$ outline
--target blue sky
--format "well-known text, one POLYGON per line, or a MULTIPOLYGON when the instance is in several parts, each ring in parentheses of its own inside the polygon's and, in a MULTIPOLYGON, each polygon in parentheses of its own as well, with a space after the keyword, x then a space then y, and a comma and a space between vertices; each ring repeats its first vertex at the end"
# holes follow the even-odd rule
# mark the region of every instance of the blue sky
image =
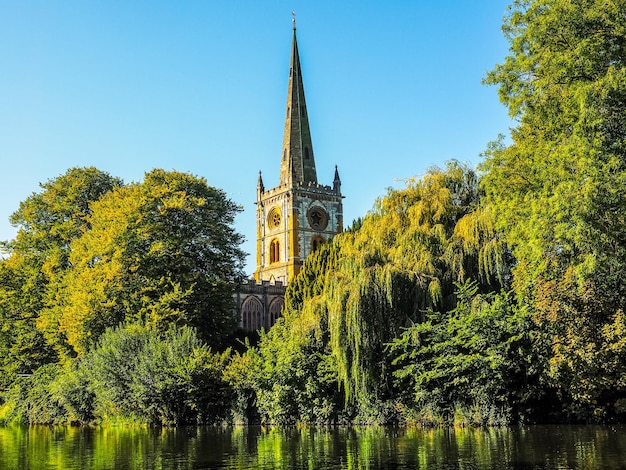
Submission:
POLYGON ((210 0, 166 1, 0 0, 0 163, 2 171, 0 190, 0 240, 12 239, 16 233, 7 218, 41 183, 77 166, 94 166, 128 182, 141 180, 151 168, 175 169, 206 177, 210 185, 220 188, 245 209, 237 220, 237 230, 248 238, 243 248, 249 253, 247 272, 254 271, 255 195, 258 172, 262 170, 266 189, 278 184, 291 40, 291 11, 296 10, 299 46, 319 183, 332 184, 335 163, 341 173, 345 223, 365 214, 388 187, 402 186, 402 179, 423 174, 427 168, 453 158, 476 166, 487 143, 512 126, 494 88, 480 84, 486 72, 504 60, 508 46, 500 30, 508 1, 358 1, 210 0))

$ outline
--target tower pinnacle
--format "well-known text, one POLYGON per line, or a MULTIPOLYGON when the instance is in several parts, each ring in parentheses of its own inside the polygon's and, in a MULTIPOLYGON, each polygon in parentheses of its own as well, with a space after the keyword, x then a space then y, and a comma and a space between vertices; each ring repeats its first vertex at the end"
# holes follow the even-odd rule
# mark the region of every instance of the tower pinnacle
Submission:
POLYGON ((341 194, 341 181, 340 179, 337 165, 335 165, 335 172, 333 184, 333 189, 337 194, 341 194))

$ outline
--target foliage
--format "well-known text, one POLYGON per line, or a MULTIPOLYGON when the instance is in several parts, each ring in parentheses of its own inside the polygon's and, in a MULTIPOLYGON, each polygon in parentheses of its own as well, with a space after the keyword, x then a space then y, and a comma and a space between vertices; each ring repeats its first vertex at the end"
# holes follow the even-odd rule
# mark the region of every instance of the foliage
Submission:
POLYGON ((0 420, 6 422, 19 421, 31 424, 54 424, 108 422, 126 422, 171 425, 187 423, 218 424, 229 419, 232 391, 222 378, 224 367, 231 353, 214 354, 200 340, 193 329, 186 327, 179 328, 172 326, 162 334, 138 324, 109 329, 103 334, 97 347, 82 357, 61 364, 50 364, 40 367, 31 377, 24 377, 14 382, 6 395, 6 402, 0 410, 0 420))
POLYGON ((597 359, 618 364, 621 357, 619 318, 626 305, 626 292, 621 274, 625 270, 626 248, 625 226, 626 214, 626 119, 623 111, 626 104, 626 3, 622 1, 578 0, 517 0, 503 26, 511 44, 509 57, 487 75, 486 83, 498 85, 501 99, 518 122, 508 147, 501 141, 489 147, 483 167, 483 185, 498 230, 503 234, 517 261, 514 273, 514 287, 521 301, 531 307, 547 342, 552 345, 545 381, 559 384, 563 402, 574 401, 572 410, 579 419, 604 419, 626 395, 618 371, 606 375, 597 368, 597 359))
POLYGON ((282 318, 267 332, 262 332, 258 347, 249 349, 245 354, 234 357, 226 373, 239 398, 239 420, 243 422, 259 421, 263 423, 285 425, 298 423, 319 424, 339 423, 347 421, 343 408, 344 398, 339 389, 334 362, 328 348, 327 315, 322 304, 313 299, 320 294, 322 287, 321 281, 337 260, 338 254, 335 243, 325 244, 307 259, 299 275, 288 286, 285 299, 286 303, 282 318))
POLYGON ((341 254, 335 270, 325 278, 324 293, 329 316, 328 323, 331 350, 347 399, 361 402, 361 408, 369 408, 373 402, 384 400, 392 394, 388 360, 385 356, 384 345, 400 334, 402 328, 423 319, 423 311, 430 308, 451 308, 455 304, 454 283, 470 278, 478 279, 480 289, 488 291, 498 288, 506 279, 507 250, 497 237, 480 206, 480 195, 475 172, 456 162, 449 162, 444 170, 433 168, 422 179, 409 181, 405 189, 389 191, 385 198, 379 200, 374 210, 367 215, 360 230, 339 239, 341 254))
POLYGON ((404 406, 420 410, 434 410, 444 421, 453 422, 461 410, 469 417, 473 425, 502 424, 524 420, 530 400, 537 391, 538 385, 537 359, 534 350, 536 332, 529 314, 518 308, 507 293, 478 294, 478 286, 474 280, 458 286, 458 304, 450 312, 430 312, 426 321, 409 327, 390 344, 390 353, 394 358, 396 385, 399 390, 406 390, 404 406))
POLYGON ((57 424, 68 422, 67 412, 60 402, 59 398, 55 393, 52 385, 58 376, 61 366, 57 364, 47 364, 39 368, 30 376, 21 377, 13 383, 5 398, 5 402, 0 409, 0 423, 4 422, 39 423, 57 424))
POLYGON ((218 423, 227 419, 230 402, 230 388, 222 381, 222 371, 230 353, 213 354, 200 340, 193 329, 186 327, 179 328, 172 326, 161 335, 143 325, 135 324, 108 330, 102 335, 96 348, 87 355, 81 364, 84 373, 88 374, 96 399, 95 416, 105 421, 119 416, 155 424, 208 423, 218 423))
POLYGON ((66 338, 66 347, 78 354, 83 354, 105 329, 123 322, 141 321, 162 332, 171 324, 194 326, 204 340, 217 347, 222 345, 225 338, 234 330, 235 321, 232 315, 232 293, 235 281, 239 278, 243 255, 239 247, 241 237, 232 228, 234 217, 240 209, 220 191, 207 185, 204 179, 182 173, 155 170, 146 174, 144 182, 116 189, 91 206, 93 211, 88 220, 91 228, 71 244, 70 262, 72 266, 65 275, 59 288, 56 303, 42 313, 40 327, 54 337, 66 338))
POLYGON ((64 174, 41 185, 42 191, 28 197, 10 219, 18 229, 16 239, 2 244, 9 257, 0 261, 0 371, 0 386, 9 384, 18 374, 30 374, 41 365, 56 360, 56 353, 45 340, 37 325, 42 310, 48 302, 54 301, 59 281, 64 271, 69 268, 69 245, 88 228, 87 218, 91 212, 91 203, 116 186, 121 185, 121 181, 93 168, 72 168, 64 174))
POLYGON ((392 358, 384 346, 402 333, 402 329, 423 320, 423 312, 430 308, 453 308, 455 304, 454 283, 474 277, 481 281, 475 285, 483 291, 492 291, 507 282, 508 252, 493 230, 489 214, 481 208, 476 175, 469 168, 451 161, 445 170, 433 168, 422 179, 409 181, 405 189, 390 190, 358 227, 337 237, 306 261, 300 273, 288 287, 283 319, 261 338, 259 345, 236 360, 235 388, 255 397, 262 421, 284 424, 300 421, 333 423, 349 421, 389 423, 401 420, 394 402, 398 395, 392 375, 392 358), (243 362, 249 372, 244 374, 243 362))
POLYGON ((53 349, 48 346, 43 336, 37 329, 35 323, 41 302, 39 289, 43 289, 45 284, 37 269, 26 262, 23 257, 13 256, 8 259, 0 261, 0 390, 6 387, 20 374, 30 374, 41 365, 56 360, 56 355, 53 349))
POLYGON ((42 186, 43 191, 28 198, 10 220, 19 227, 16 239, 3 245, 10 257, 0 260, 0 387, 5 390, 2 420, 36 423, 86 423, 104 419, 116 420, 124 416, 137 421, 170 424, 182 422, 216 422, 228 418, 230 388, 222 382, 222 371, 230 353, 212 354, 205 342, 221 347, 236 324, 232 314, 232 290, 239 276, 243 255, 239 247, 241 238, 231 227, 239 208, 219 190, 209 187, 205 180, 187 174, 154 170, 146 175, 144 182, 122 187, 121 181, 92 168, 74 169, 42 186), (105 334, 104 343, 97 340, 107 329, 126 322, 130 325, 105 334), (130 376, 107 376, 105 371, 128 372, 130 376), (200 335, 186 325, 196 326, 200 335))
POLYGON ((19 209, 11 215, 10 222, 19 229, 14 241, 5 242, 5 247, 9 253, 37 259, 42 270, 48 274, 68 266, 69 246, 72 240, 79 238, 88 226, 87 218, 91 213, 91 203, 97 200, 104 194, 122 185, 122 181, 92 167, 87 168, 72 168, 62 175, 40 185, 43 190, 39 193, 34 193, 19 205, 19 209))

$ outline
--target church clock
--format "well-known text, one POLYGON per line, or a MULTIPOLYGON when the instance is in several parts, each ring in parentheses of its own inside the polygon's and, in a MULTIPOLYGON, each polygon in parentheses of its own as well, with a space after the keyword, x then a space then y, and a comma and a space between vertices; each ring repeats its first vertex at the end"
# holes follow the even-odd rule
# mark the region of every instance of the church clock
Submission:
POLYGON ((317 231, 322 231, 326 229, 329 220, 327 212, 323 208, 319 207, 312 207, 308 212, 307 217, 310 227, 317 231))
POLYGON ((282 219, 280 209, 277 207, 273 207, 270 211, 268 215, 267 222, 269 228, 274 230, 280 227, 281 221, 282 219))

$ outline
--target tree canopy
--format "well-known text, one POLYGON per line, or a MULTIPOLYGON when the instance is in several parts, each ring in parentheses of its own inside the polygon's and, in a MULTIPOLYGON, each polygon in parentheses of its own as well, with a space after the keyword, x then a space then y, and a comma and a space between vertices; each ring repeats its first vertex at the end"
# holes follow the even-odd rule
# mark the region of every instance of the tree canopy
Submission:
POLYGON ((19 228, 17 239, 3 244, 8 257, 0 261, 0 389, 8 387, 0 406, 0 420, 22 419, 31 422, 87 422, 124 417, 142 422, 171 423, 187 422, 338 423, 504 424, 514 422, 553 421, 605 422, 626 419, 626 171, 626 0, 514 0, 502 27, 510 42, 509 55, 487 75, 484 82, 495 86, 515 123, 510 136, 488 144, 478 171, 452 160, 443 168, 432 168, 379 198, 370 212, 307 258, 298 276, 287 287, 283 315, 273 327, 243 340, 248 350, 233 353, 226 347, 234 328, 233 290, 242 269, 241 237, 231 226, 240 208, 202 178, 174 171, 152 170, 142 182, 127 184, 94 169, 73 169, 41 186, 43 191, 26 199, 11 219, 19 228))
POLYGON ((92 204, 92 213, 88 218, 89 230, 71 244, 69 261, 71 265, 64 276, 57 295, 57 302, 44 311, 40 323, 43 329, 66 338, 67 344, 77 353, 84 353, 105 329, 123 322, 141 321, 158 330, 164 330, 171 324, 194 326, 205 341, 216 347, 235 329, 232 295, 236 280, 240 278, 243 254, 239 247, 241 238, 232 227, 235 215, 241 210, 220 191, 207 185, 205 180, 185 173, 154 170, 145 175, 144 181, 117 188, 92 204))
POLYGON ((10 217, 10 222, 18 228, 16 239, 1 244, 9 258, 0 261, 0 355, 4 373, 0 382, 10 381, 18 374, 30 373, 46 362, 54 360, 56 356, 51 344, 45 341, 41 330, 35 326, 45 306, 54 303, 58 285, 65 271, 69 268, 70 244, 88 229, 87 217, 91 214, 91 204, 104 194, 123 183, 119 180, 92 167, 70 169, 65 174, 41 184, 42 191, 29 196, 10 217))
POLYGON ((498 86, 501 99, 517 122, 510 145, 496 143, 489 148, 482 168, 484 175, 482 182, 498 228, 502 232, 517 261, 514 271, 515 287, 522 299, 530 305, 551 346, 549 374, 553 383, 558 383, 562 394, 575 402, 572 411, 581 417, 592 415, 601 416, 621 411, 619 401, 626 398, 622 381, 624 364, 608 372, 599 372, 598 363, 617 363, 622 355, 621 323, 626 299, 623 279, 626 239, 626 71, 626 2, 619 0, 527 0, 514 2, 505 21, 504 30, 510 42, 510 55, 488 75, 485 82, 498 86))

